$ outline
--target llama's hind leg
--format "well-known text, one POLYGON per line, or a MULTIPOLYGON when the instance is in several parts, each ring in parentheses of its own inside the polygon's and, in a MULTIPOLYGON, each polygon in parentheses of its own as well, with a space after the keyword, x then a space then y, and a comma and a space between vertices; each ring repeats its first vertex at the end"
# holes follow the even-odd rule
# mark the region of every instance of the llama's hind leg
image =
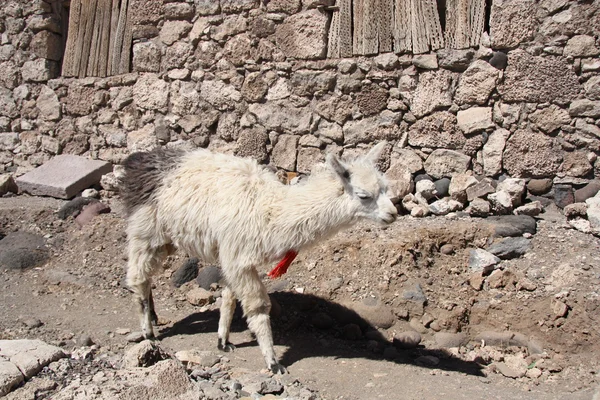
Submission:
POLYGON ((236 299, 232 291, 229 287, 225 287, 222 293, 222 303, 220 309, 220 315, 218 333, 218 348, 223 351, 228 352, 233 351, 236 347, 231 343, 229 341, 229 337, 231 324, 235 310, 236 304, 236 299))
POLYGON ((269 369, 274 373, 287 373, 286 369, 280 364, 275 354, 269 313, 271 306, 270 298, 264 285, 261 281, 255 268, 251 268, 242 271, 234 278, 235 282, 231 282, 232 287, 240 300, 250 329, 255 335, 260 348, 269 369))

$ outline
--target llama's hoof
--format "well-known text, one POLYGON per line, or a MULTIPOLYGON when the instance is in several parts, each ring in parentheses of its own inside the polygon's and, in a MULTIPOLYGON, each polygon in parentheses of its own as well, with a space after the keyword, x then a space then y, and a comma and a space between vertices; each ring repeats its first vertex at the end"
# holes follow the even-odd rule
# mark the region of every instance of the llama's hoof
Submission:
POLYGON ((269 366, 269 370, 274 374, 282 374, 282 375, 287 373, 287 369, 285 367, 278 363, 277 363, 269 366))
POLYGON ((218 345, 218 349, 225 352, 231 352, 235 350, 236 349, 235 345, 229 342, 227 342, 224 344, 223 344, 219 341, 218 345))

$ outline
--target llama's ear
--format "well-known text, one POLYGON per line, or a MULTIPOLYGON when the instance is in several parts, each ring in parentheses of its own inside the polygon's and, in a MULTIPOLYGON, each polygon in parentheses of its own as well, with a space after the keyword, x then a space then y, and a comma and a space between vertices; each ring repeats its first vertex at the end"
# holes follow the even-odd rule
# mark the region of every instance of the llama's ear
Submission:
POLYGON ((346 182, 349 180, 350 176, 349 172, 347 168, 344 164, 335 154, 329 153, 326 158, 326 162, 329 167, 339 176, 342 181, 346 182))
POLYGON ((375 165, 376 164, 377 164, 381 156, 383 151, 387 145, 387 141, 382 141, 372 148, 369 152, 364 158, 365 160, 370 162, 375 165))

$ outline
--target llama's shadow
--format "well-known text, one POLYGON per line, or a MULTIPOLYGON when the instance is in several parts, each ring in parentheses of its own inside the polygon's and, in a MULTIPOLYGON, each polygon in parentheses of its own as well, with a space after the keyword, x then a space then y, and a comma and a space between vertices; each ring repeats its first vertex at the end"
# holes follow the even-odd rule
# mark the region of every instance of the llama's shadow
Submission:
MULTIPOLYGON (((289 346, 281 356, 280 362, 286 366, 290 366, 300 360, 313 357, 356 358, 383 360, 400 364, 409 364, 421 367, 461 372, 470 375, 483 376, 481 364, 462 360, 442 349, 428 349, 422 346, 410 349, 390 350, 394 345, 357 313, 337 303, 316 296, 289 292, 276 292, 270 294, 275 303, 279 305, 272 314, 272 324, 275 343, 289 346), (350 341, 343 329, 349 322, 361 328, 355 338, 350 341), (317 315, 321 316, 325 314, 334 317, 324 326, 316 321, 317 315), (320 329, 314 326, 320 324, 320 329)), ((204 332, 214 332, 216 341, 219 313, 216 309, 192 314, 176 322, 171 327, 161 330, 157 339, 180 335, 188 335, 204 332)), ((242 332, 248 330, 238 304, 231 328, 232 332, 242 332)), ((239 348, 257 345, 255 341, 234 344, 239 348)))

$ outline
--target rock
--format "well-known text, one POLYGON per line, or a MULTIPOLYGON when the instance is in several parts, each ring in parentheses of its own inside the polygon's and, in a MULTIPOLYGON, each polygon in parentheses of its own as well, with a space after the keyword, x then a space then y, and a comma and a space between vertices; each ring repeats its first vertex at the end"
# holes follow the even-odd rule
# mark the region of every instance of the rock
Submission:
POLYGON ((334 325, 334 320, 327 314, 323 312, 319 312, 319 313, 314 314, 311 319, 311 322, 316 328, 325 330, 328 329, 332 328, 334 325))
POLYGON ((591 100, 600 100, 600 76, 594 76, 589 79, 584 83, 584 87, 586 95, 587 98, 591 100))
POLYGON ((144 340, 144 337, 142 332, 138 331, 139 332, 133 332, 126 336, 126 338, 127 342, 134 343, 138 343, 144 340))
POLYGON ((506 68, 508 61, 508 57, 505 52, 497 51, 495 52, 494 52, 489 62, 493 67, 500 70, 504 70, 506 68))
POLYGON ((530 240, 522 237, 508 237, 497 242, 488 247, 487 250, 501 259, 510 259, 522 256, 528 251, 531 246, 530 240))
POLYGON ((159 37, 162 42, 163 43, 168 46, 172 45, 174 43, 190 32, 193 26, 192 24, 186 21, 165 21, 163 26, 159 33, 159 37))
POLYGON ((569 219, 579 217, 586 217, 587 213, 587 204, 584 202, 578 202, 576 203, 570 204, 564 207, 563 211, 565 216, 569 219))
POLYGON ((413 114, 419 119, 435 110, 448 107, 452 104, 451 88, 456 77, 456 73, 441 69, 441 70, 423 72, 419 76, 419 80, 416 89, 413 93, 410 108, 413 114))
POLYGON ((583 233, 584 233, 588 234, 593 232, 593 230, 590 222, 586 219, 579 217, 574 217, 570 219, 567 222, 571 227, 583 233))
POLYGON ((421 336, 418 332, 410 330, 412 331, 406 331, 394 336, 393 341, 394 346, 400 349, 409 349, 416 348, 420 344, 421 340, 421 336))
POLYGON ((434 182, 435 188, 439 197, 445 197, 449 195, 449 188, 451 181, 451 179, 447 178, 442 178, 440 179, 439 179, 434 182))
POLYGON ((483 288, 483 285, 485 281, 485 276, 484 276, 482 271, 478 271, 480 272, 471 273, 468 278, 469 285, 474 289, 474 290, 479 291, 483 288))
POLYGON ((475 60, 461 76, 456 91, 454 99, 456 103, 460 105, 465 104, 475 104, 482 105, 486 103, 489 97, 496 86, 496 82, 499 74, 497 69, 484 60, 475 60))
POLYGON ((475 198, 470 204, 466 211, 470 215, 476 217, 485 217, 489 215, 491 208, 490 203, 483 199, 479 198, 475 198))
POLYGON ((194 8, 192 5, 185 3, 167 3, 169 4, 164 4, 163 9, 165 19, 191 19, 194 15, 194 8))
POLYGON ((393 163, 385 174, 388 180, 388 194, 393 203, 397 203, 408 194, 413 191, 414 185, 411 172, 407 169, 403 163, 393 163))
POLYGON ((11 193, 16 193, 18 192, 18 188, 14 180, 12 175, 8 174, 0 174, 0 197, 1 197, 10 192, 11 193))
POLYGON ((501 262, 500 258, 489 252, 485 250, 481 249, 471 249, 469 252, 469 270, 476 272, 481 271, 485 275, 489 274, 495 269, 494 266, 501 262))
POLYGON ((40 117, 47 121, 57 121, 61 116, 61 106, 57 96, 55 92, 46 85, 42 85, 39 96, 36 101, 36 105, 40 112, 40 117))
POLYGON ((526 278, 522 278, 517 282, 516 289, 519 290, 534 291, 537 289, 537 285, 533 282, 530 280, 526 278))
POLYGON ((497 362, 493 364, 497 369, 500 373, 506 377, 512 378, 514 379, 523 377, 527 371, 526 368, 521 370, 516 370, 506 365, 506 363, 502 362, 497 362))
POLYGON ((0 268, 7 269, 21 270, 41 266, 48 260, 50 254, 45 245, 45 241, 43 237, 38 235, 25 232, 10 232, 0 242, 0 268))
POLYGON ((58 69, 55 63, 52 61, 40 58, 32 61, 25 61, 21 70, 21 74, 23 82, 45 82, 58 76, 58 69))
POLYGON ((413 151, 407 148, 394 148, 392 152, 391 159, 391 164, 395 164, 402 165, 413 174, 418 172, 423 169, 423 163, 421 158, 413 151))
POLYGON ((457 123, 460 129, 466 134, 470 134, 488 129, 494 127, 494 124, 492 120, 492 107, 472 107, 465 110, 459 111, 457 115, 457 123))
POLYGON ((212 293, 200 287, 192 289, 186 293, 186 298, 189 303, 195 306, 204 306, 209 304, 213 302, 214 298, 212 293))
POLYGON ((448 243, 446 244, 445 244, 440 247, 440 251, 442 254, 449 255, 453 254, 455 251, 455 249, 453 245, 448 243))
POLYGON ((433 182, 429 180, 422 180, 416 183, 416 193, 420 194, 424 199, 428 200, 435 196, 437 193, 436 188, 434 182, 433 182))
POLYGON ((594 37, 586 35, 575 35, 568 40, 564 48, 563 53, 564 56, 581 57, 591 57, 596 56, 600 53, 600 49, 595 45, 595 41, 594 37))
POLYGON ((416 121, 410 128, 408 132, 408 142, 410 146, 417 147, 460 149, 464 146, 466 140, 462 132, 458 129, 456 117, 448 112, 445 111, 441 112, 437 112, 416 121))
POLYGON ((442 348, 453 348, 460 347, 466 344, 469 340, 468 336, 464 333, 455 333, 443 332, 439 332, 434 335, 434 339, 437 345, 442 348))
POLYGON ((597 230, 600 229, 600 198, 597 194, 595 197, 587 199, 586 203, 588 207, 586 212, 588 220, 590 223, 591 227, 597 230))
POLYGON ((525 375, 527 377, 531 379, 536 379, 540 377, 542 375, 542 371, 539 369, 535 367, 528 369, 525 375))
POLYGON ((47 344, 40 340, 34 340, 22 339, 20 340, 0 340, 0 360, 4 359, 8 360, 18 368, 27 380, 37 374, 44 367, 51 363, 68 356, 58 347, 47 344))
POLYGON ((423 304, 427 302, 427 298, 425 294, 422 289, 421 285, 418 283, 414 283, 410 284, 407 284, 404 288, 401 294, 401 298, 409 301, 418 303, 423 304))
POLYGON ((199 260, 196 258, 188 258, 180 268, 171 275, 171 282, 175 287, 179 287, 186 283, 191 281, 197 278, 199 269, 198 266, 199 260))
POLYGON ((206 290, 210 290, 211 285, 219 283, 222 278, 221 271, 220 267, 214 266, 203 266, 199 271, 197 275, 196 282, 200 288, 202 288, 206 290))
POLYGON ((561 128, 561 126, 570 124, 571 120, 568 111, 561 108, 553 104, 548 107, 536 110, 536 111, 529 115, 530 121, 543 131, 549 134, 554 132, 561 128))
POLYGON ((527 188, 530 193, 534 195, 539 196, 547 193, 551 190, 552 186, 552 179, 531 179, 527 184, 527 188))
POLYGON ((187 364, 187 368, 190 369, 195 365, 198 365, 207 368, 213 367, 216 364, 220 362, 220 358, 211 351, 187 350, 182 350, 175 353, 175 358, 183 363, 187 364))
POLYGON ((563 184, 556 184, 553 186, 554 192, 554 201, 557 206, 562 209, 568 205, 574 203, 574 194, 573 189, 571 185, 563 184))
POLYGON ((526 184, 524 179, 511 178, 507 178, 499 183, 496 189, 498 191, 503 191, 509 194, 513 206, 518 206, 522 204, 522 199, 525 192, 525 188, 526 184))
POLYGON ((436 149, 428 157, 424 165, 425 171, 434 178, 437 179, 445 177, 451 177, 456 174, 466 172, 469 166, 471 161, 470 157, 456 151, 443 149, 436 149))
POLYGON ((77 197, 62 206, 57 213, 58 218, 64 220, 71 216, 76 217, 80 213, 84 206, 94 203, 98 202, 98 200, 91 198, 77 197))
MULTIPOLYGON (((583 188, 575 190, 574 195, 574 200, 577 204, 585 201, 589 198, 594 197, 600 190, 600 181, 596 180, 593 180, 585 186, 583 188)), ((1 194, 3 190, 0 189, 0 193, 1 194)), ((0 182, 0 188, 2 187, 2 185, 0 182)), ((1 182, 1 177, 0 181, 1 182)))
POLYGON ((503 156, 502 162, 504 167, 511 176, 522 177, 534 177, 538 178, 554 176, 560 167, 562 160, 562 152, 557 142, 552 138, 540 133, 524 130, 516 130, 507 141, 503 156))
POLYGON ((508 65, 504 73, 504 81, 498 85, 498 90, 503 101, 510 103, 521 102, 543 103, 550 102, 565 104, 576 98, 580 90, 580 86, 577 76, 564 59, 559 57, 551 57, 533 56, 522 50, 514 50, 509 53, 508 65))
POLYGON ((589 174, 593 169, 591 164, 586 153, 582 151, 576 151, 572 152, 565 152, 564 155, 563 162, 560 168, 560 173, 565 175, 569 177, 583 177, 589 174))
POLYGON ((510 214, 512 211, 512 200, 510 195, 505 191, 499 191, 488 195, 488 199, 492 208, 496 213, 501 214, 510 214))
POLYGON ((221 80, 204 80, 200 86, 200 95, 204 99, 218 110, 222 111, 234 109, 236 105, 242 100, 242 95, 233 85, 227 84, 221 80))
POLYGON ((452 177, 449 188, 449 193, 453 199, 460 202, 464 204, 467 200, 467 190, 471 187, 477 185, 478 181, 476 178, 471 175, 467 174, 456 174, 452 177))
POLYGON ((142 42, 134 43, 133 48, 133 70, 140 72, 159 72, 161 65, 161 48, 154 41, 142 42))
POLYGON ((559 300, 555 300, 557 301, 553 301, 552 307, 552 311, 555 317, 555 318, 559 318, 564 317, 567 315, 569 307, 563 302, 559 300))
POLYGON ((100 196, 99 191, 93 188, 89 188, 82 191, 81 196, 83 198, 97 198, 100 196))
POLYGON ((473 49, 454 49, 446 48, 438 50, 438 63, 441 68, 449 69, 449 70, 457 72, 462 72, 466 70, 470 65, 472 60, 475 53, 473 49))
POLYGON ((507 129, 498 129, 489 136, 487 143, 483 147, 483 152, 482 152, 484 168, 484 173, 488 176, 494 176, 500 173, 502 169, 502 157, 508 136, 511 134, 507 129))
POLYGON ((490 35, 491 47, 495 49, 513 48, 518 46, 521 42, 532 38, 537 29, 538 23, 536 17, 530 10, 538 4, 533 0, 526 0, 522 1, 509 1, 492 4, 490 16, 490 35))
POLYGON ((497 190, 495 188, 492 184, 494 183, 490 178, 485 178, 473 185, 467 188, 466 191, 467 200, 471 202, 477 198, 485 198, 488 194, 493 193, 497 190))
POLYGON ((569 107, 569 114, 574 117, 587 117, 596 118, 600 117, 600 101, 593 101, 586 99, 572 101, 569 107))
POLYGON ((514 212, 517 215, 526 215, 534 217, 538 215, 543 212, 543 207, 540 201, 534 201, 529 203, 528 203, 515 209, 514 212))
POLYGON ((165 351, 160 348, 157 342, 149 340, 145 340, 128 349, 124 354, 123 363, 126 368, 147 367, 151 366, 162 360, 165 360, 169 358, 165 351))
POLYGON ((94 218, 100 214, 109 213, 111 210, 109 206, 101 202, 94 202, 84 206, 81 212, 75 219, 77 225, 81 227, 91 222, 94 218))
POLYGON ((437 57, 436 54, 421 54, 413 56, 412 61, 413 65, 419 68, 432 70, 433 69, 437 69, 438 67, 437 57))
POLYGON ((0 396, 3 396, 7 394, 14 388, 21 384, 25 379, 23 375, 17 366, 11 362, 0 359, 0 396))
POLYGON ((498 288, 502 288, 506 287, 515 283, 515 276, 511 271, 507 270, 494 270, 487 280, 488 282, 489 288, 493 289, 498 288))
POLYGON ((464 205, 460 202, 452 199, 447 198, 443 198, 434 202, 429 205, 429 208, 432 214, 437 215, 445 215, 451 212, 457 211, 462 209, 464 205))
POLYGON ((306 10, 286 18, 283 23, 277 26, 275 34, 276 45, 282 50, 287 57, 292 57, 300 59, 314 59, 324 57, 327 49, 327 30, 328 18, 326 14, 314 9, 312 10, 306 10), (302 38, 298 37, 297 32, 303 32, 302 38))
POLYGON ((373 61, 377 67, 387 71, 393 70, 397 67, 398 63, 398 57, 393 53, 383 53, 373 58, 373 61))
MULTIPOLYGON (((387 108, 388 91, 376 85, 364 85, 356 97, 356 102, 361 113, 366 116, 377 114, 387 108)), ((334 75, 331 80, 332 84, 329 86, 328 90, 332 89, 335 82, 334 75)), ((312 89, 309 93, 315 93, 312 89)))
POLYGON ((423 365, 429 367, 434 367, 438 365, 440 360, 436 357, 431 355, 424 355, 426 356, 421 356, 416 358, 415 361, 418 365, 423 365))
POLYGON ((133 96, 135 104, 139 107, 150 110, 153 109, 163 109, 167 107, 168 103, 169 87, 168 83, 158 77, 156 74, 149 73, 140 75, 133 87, 133 96))

